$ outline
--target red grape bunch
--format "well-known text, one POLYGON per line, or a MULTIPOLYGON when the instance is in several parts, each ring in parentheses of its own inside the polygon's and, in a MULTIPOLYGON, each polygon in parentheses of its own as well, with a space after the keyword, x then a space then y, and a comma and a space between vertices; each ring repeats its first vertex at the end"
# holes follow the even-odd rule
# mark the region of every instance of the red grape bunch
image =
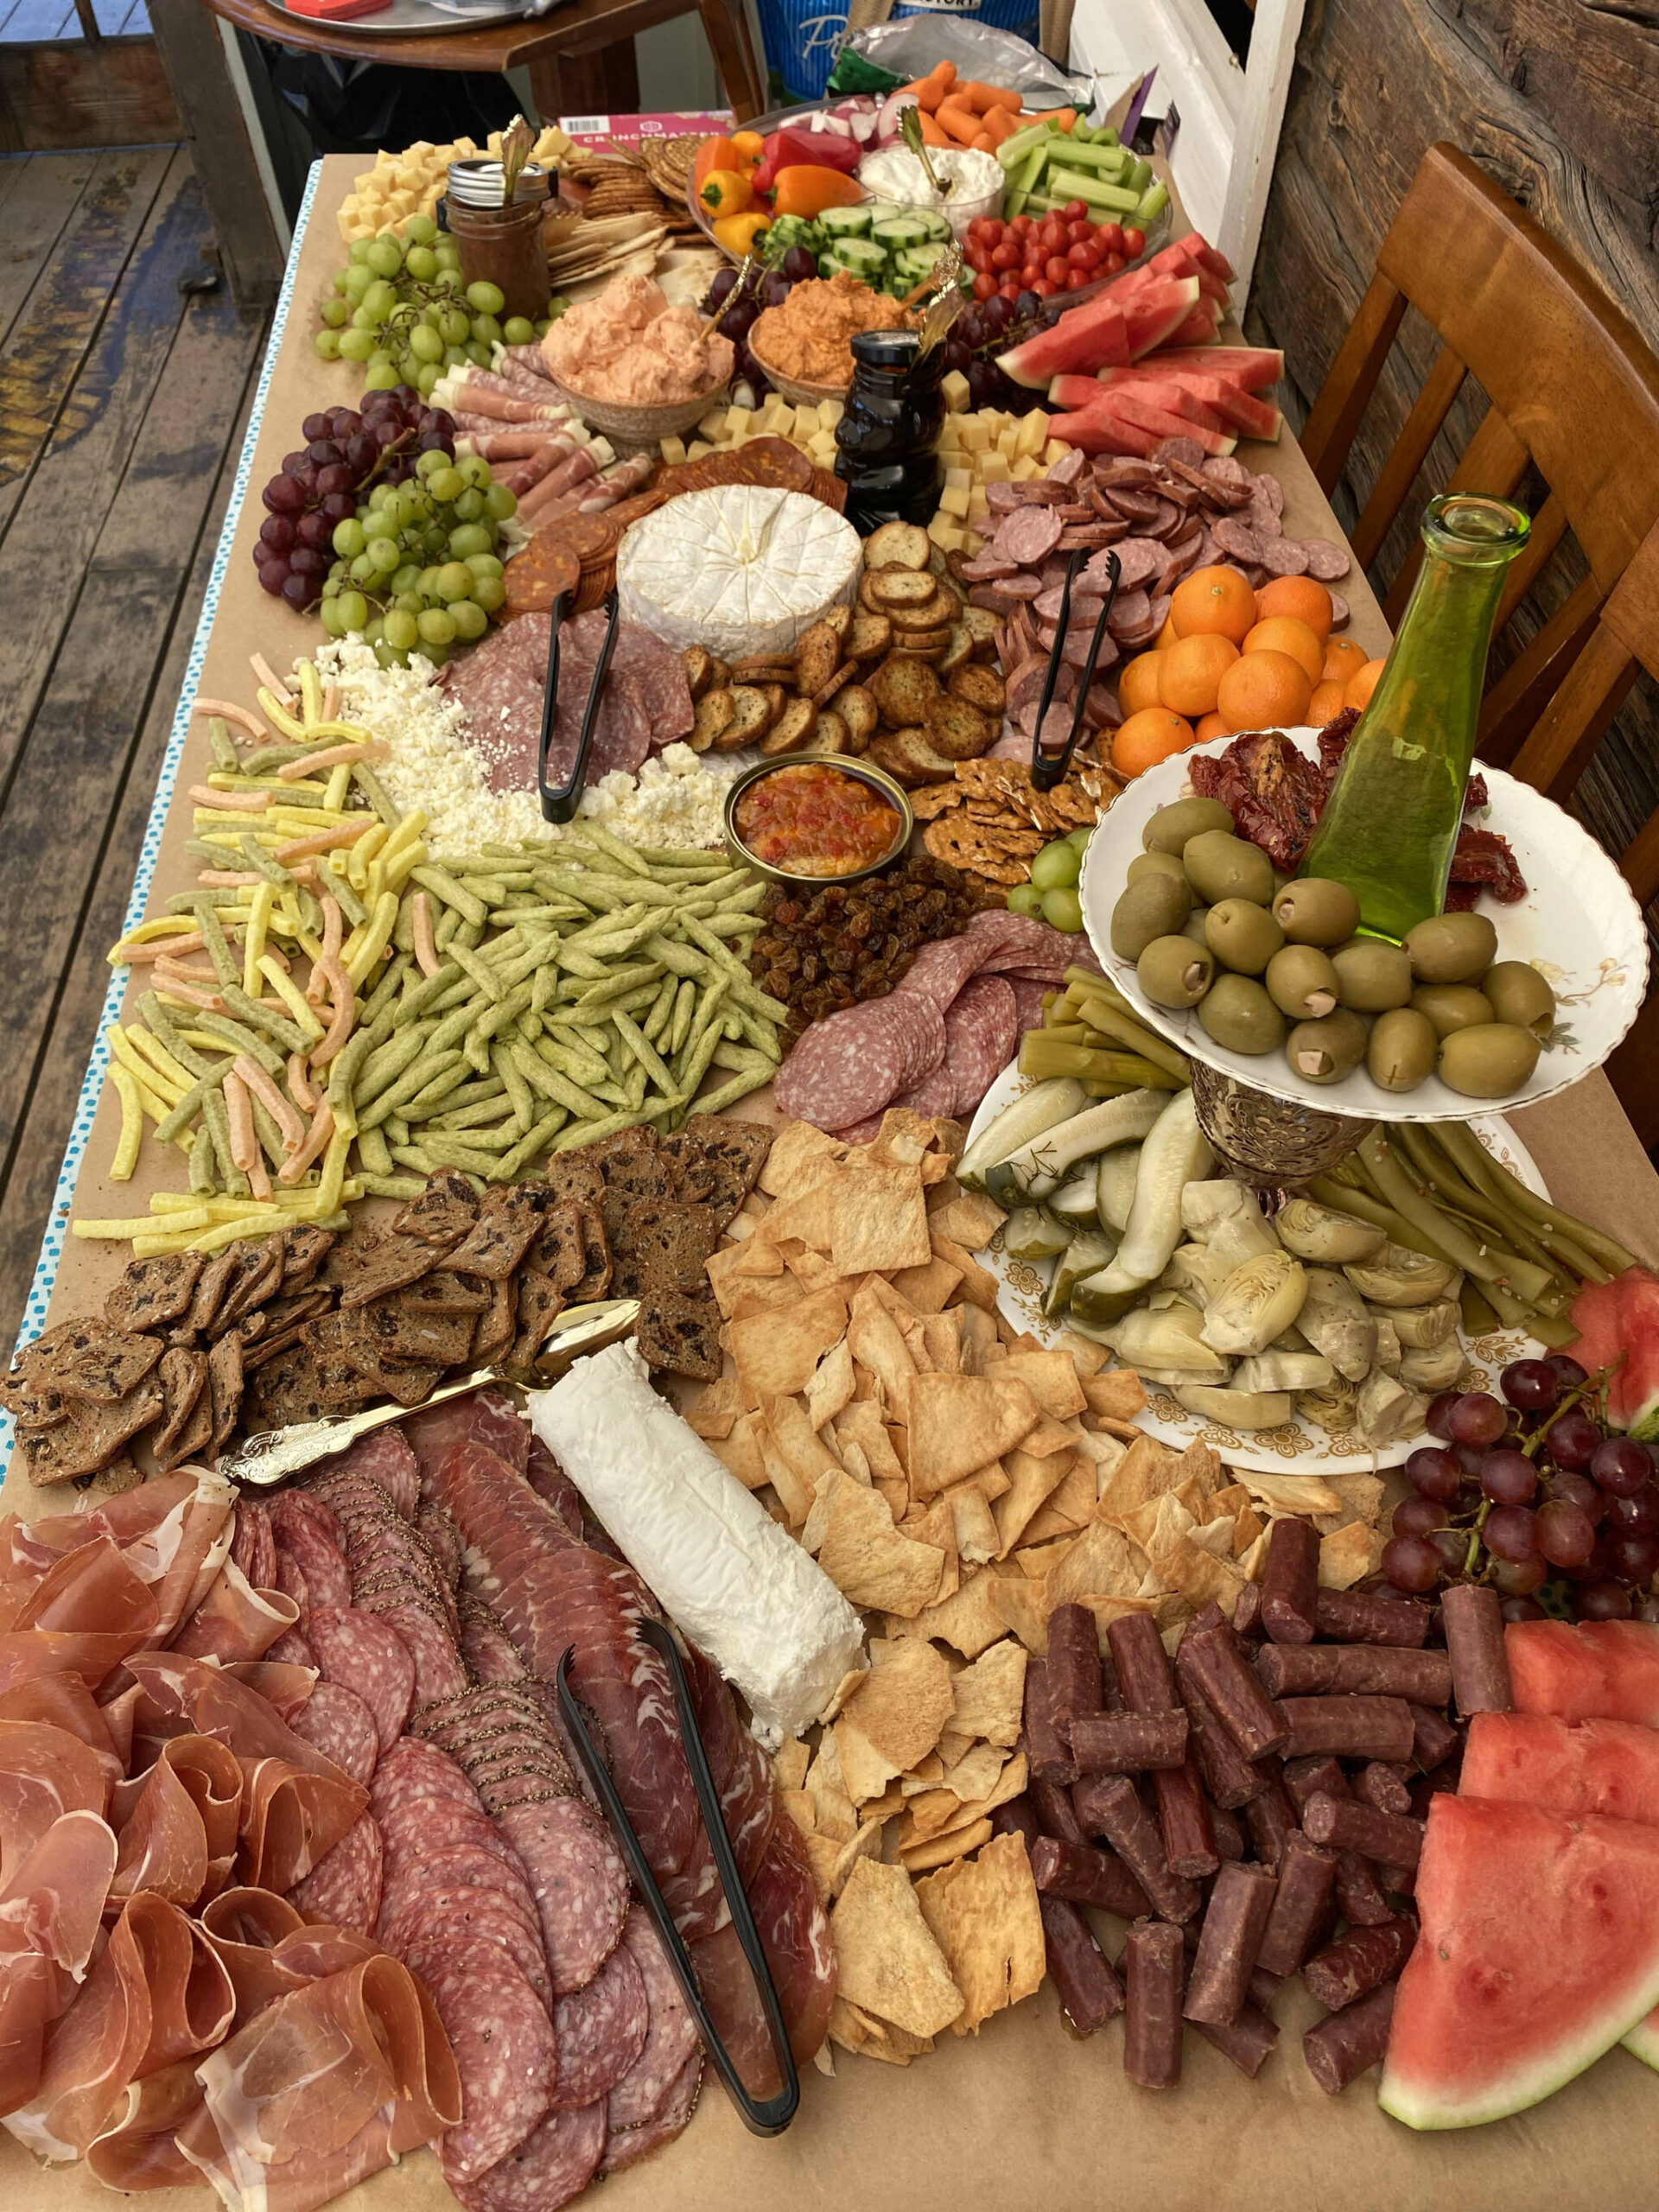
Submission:
POLYGON ((1429 1593, 1447 1580, 1485 1579, 1502 1593, 1505 1618, 1659 1618, 1659 1598, 1650 1587, 1659 1567, 1659 1490, 1654 1455, 1645 1443, 1606 1428, 1599 1417, 1599 1382, 1567 1354, 1511 1363, 1499 1378, 1500 1398, 1486 1392, 1442 1392, 1428 1408, 1426 1426, 1437 1442, 1413 1451, 1402 1470, 1413 1492, 1394 1510, 1392 1537, 1382 1552, 1382 1571, 1395 1590, 1429 1593))

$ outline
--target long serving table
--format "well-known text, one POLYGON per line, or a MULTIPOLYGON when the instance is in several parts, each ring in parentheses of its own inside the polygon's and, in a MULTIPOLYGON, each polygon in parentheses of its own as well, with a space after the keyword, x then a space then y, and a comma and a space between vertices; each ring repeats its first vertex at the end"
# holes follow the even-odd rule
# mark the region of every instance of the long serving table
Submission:
MULTIPOLYGON (((674 2207, 676 2212, 821 2207, 827 2212, 1046 2212, 1114 2199, 1155 2212, 1282 2212, 1292 2204, 1329 2212, 1493 2212, 1518 2202, 1567 2212, 1620 2212, 1652 2198, 1651 2133, 1659 2086, 1638 2061, 1618 2050, 1535 2113, 1463 2134, 1417 2138, 1381 2114, 1364 2082, 1332 2101, 1306 2075, 1296 2044, 1317 2011, 1300 1991, 1281 2001, 1281 2044, 1254 2083, 1192 2037, 1181 2088, 1164 2098, 1137 2093, 1123 2082, 1116 2029, 1081 2044, 1065 2033, 1051 1990, 903 2069, 835 2054, 835 2081, 808 2075, 801 2114, 785 2138, 766 2144, 747 2135, 717 2085, 708 2086, 694 2125, 670 2150, 605 2183, 607 2209, 674 2207)), ((193 881, 184 849, 192 808, 179 791, 208 765, 206 728, 189 718, 196 694, 251 701, 251 653, 282 670, 321 643, 320 627, 259 590, 251 556, 262 514, 257 492, 296 443, 306 413, 359 396, 347 365, 322 364, 314 349, 316 307, 343 255, 334 218, 358 162, 336 156, 315 166, 302 208, 233 492, 141 854, 128 925, 193 881)), ((99 1305, 126 1260, 127 1248, 73 1238, 72 1218, 140 1214, 162 1180, 151 1143, 131 1181, 110 1182, 119 1111, 103 1092, 108 1048, 101 1035, 86 1073, 21 1336, 99 1305)), ((1648 1261, 1659 1260, 1659 1182, 1604 1077, 1599 1074, 1513 1120, 1560 1203, 1603 1225, 1648 1261)), ((110 2201, 85 2165, 46 2172, 0 2131, 0 2202, 17 2212, 77 2212, 110 2201)), ((1290 534, 1339 537, 1342 531, 1289 433, 1275 447, 1244 446, 1240 457, 1282 481, 1290 534)), ((432 2158, 422 2152, 364 2186, 378 2212, 435 2212, 454 2204, 432 2158)), ((1350 633, 1373 652, 1386 649, 1389 633, 1375 597, 1357 569, 1340 586, 1352 609, 1350 633)), ((66 1510, 73 1494, 36 1491, 15 1465, 0 1489, 0 1509, 23 1513, 66 1510)), ((143 982, 114 970, 105 1011, 112 1022, 143 982)), ((158 2212, 201 2212, 201 2195, 165 2191, 148 2200, 158 2212)))

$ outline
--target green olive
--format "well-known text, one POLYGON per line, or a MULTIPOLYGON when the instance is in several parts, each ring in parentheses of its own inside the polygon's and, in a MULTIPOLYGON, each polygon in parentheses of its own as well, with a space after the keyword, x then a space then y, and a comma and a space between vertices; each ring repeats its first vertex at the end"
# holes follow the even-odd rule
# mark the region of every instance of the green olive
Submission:
POLYGON ((1414 1006, 1389 1010, 1379 1016, 1372 1027, 1366 1056, 1368 1069, 1374 1081, 1383 1090, 1400 1092, 1415 1090, 1434 1070, 1439 1047, 1439 1033, 1429 1018, 1414 1006))
POLYGON ((1420 985, 1412 992, 1409 1004, 1427 1016, 1441 1039, 1460 1029, 1488 1024, 1496 1019, 1494 1009, 1480 990, 1470 985, 1420 985))
POLYGON ((1412 991, 1411 963, 1402 947, 1375 939, 1356 939, 1338 948, 1332 957, 1338 979, 1338 1000, 1343 1006, 1362 1013, 1378 1013, 1408 1003, 1412 991))
POLYGON ((1110 940, 1113 951, 1122 959, 1134 961, 1154 938, 1179 931, 1193 904, 1185 882, 1161 874, 1144 877, 1123 891, 1111 913, 1110 940))
POLYGON ((1210 910, 1208 906, 1195 906, 1182 927, 1182 933, 1196 943, 1207 947, 1207 921, 1210 910))
POLYGON ((1415 978, 1427 983, 1462 983, 1475 980, 1492 964, 1497 948, 1497 931, 1488 917, 1474 912, 1452 912, 1433 917, 1415 925, 1403 941, 1415 978))
POLYGON ((1148 874, 1164 874, 1185 883, 1185 876, 1179 855, 1160 850, 1152 850, 1136 855, 1129 863, 1126 878, 1127 883, 1132 885, 1148 874))
POLYGON ((1343 944, 1354 935, 1359 922, 1359 903, 1349 887, 1331 880, 1306 878, 1287 884, 1274 899, 1272 911, 1289 942, 1327 948, 1343 944))
POLYGON ((1522 961, 1496 963, 1481 979, 1479 988, 1492 1007, 1497 1020, 1529 1029, 1546 1042, 1555 1021, 1555 1000, 1551 988, 1535 967, 1522 961))
POLYGON ((1198 1003, 1211 988, 1216 971, 1214 955, 1184 935, 1166 935, 1153 940, 1142 952, 1137 963, 1137 980, 1142 992, 1152 1003, 1166 1008, 1185 1009, 1198 1003))
POLYGON ((1357 1066, 1366 1052, 1367 1026, 1357 1014, 1340 1006, 1324 1017, 1299 1023, 1292 1029, 1285 1049, 1292 1070, 1305 1079, 1321 1085, 1340 1082, 1357 1066))
POLYGON ((1511 1024, 1494 1023, 1455 1031, 1441 1042, 1439 1072, 1447 1086, 1463 1095, 1488 1099, 1504 1096, 1521 1089, 1532 1076, 1541 1049, 1539 1039, 1529 1030, 1511 1024))
POLYGON ((1257 1055, 1268 1052, 1283 1041, 1286 1022, 1260 981, 1238 974, 1221 974, 1198 1007, 1198 1019, 1209 1036, 1219 1046, 1244 1054, 1257 1055))
POLYGON ((1263 979, 1268 991, 1282 1012, 1294 1021, 1316 1020, 1329 1014, 1337 1006, 1338 976, 1326 953, 1310 944, 1285 944, 1268 962, 1263 979))
POLYGON ((1180 853, 1184 868, 1196 896, 1210 903, 1232 898, 1246 899, 1265 907, 1273 899, 1273 868, 1266 855, 1255 846, 1220 830, 1208 830, 1189 839, 1180 853))
POLYGON ((1144 849, 1179 855, 1189 840, 1204 832, 1230 834, 1235 826, 1233 815, 1223 804, 1211 798, 1194 798, 1182 800, 1159 810, 1143 828, 1142 842, 1144 849))
POLYGON ((1205 942, 1223 966, 1236 972, 1259 976, 1284 943, 1282 934, 1266 908, 1240 897, 1221 900, 1209 909, 1205 942))

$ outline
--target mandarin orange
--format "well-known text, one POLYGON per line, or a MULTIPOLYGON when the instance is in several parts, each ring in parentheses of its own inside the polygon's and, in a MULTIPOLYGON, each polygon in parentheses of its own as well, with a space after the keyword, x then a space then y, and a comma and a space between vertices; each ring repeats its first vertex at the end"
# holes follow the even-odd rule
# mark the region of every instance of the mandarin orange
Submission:
POLYGON ((1287 655, 1304 670, 1311 687, 1322 679, 1325 648, 1318 636, 1306 624, 1291 616, 1272 616, 1255 625, 1243 641, 1242 650, 1246 655, 1268 649, 1287 655))
POLYGON ((1239 656, 1237 647, 1229 638, 1216 632, 1197 632, 1184 638, 1160 656, 1160 699, 1162 705, 1192 719, 1215 710, 1221 678, 1239 656))
POLYGON ((1286 653, 1268 647, 1242 654, 1224 675, 1218 688, 1217 709, 1230 731, 1284 727, 1305 723, 1313 686, 1303 665, 1286 653))
POLYGON ((1293 617, 1305 622, 1323 641, 1331 634, 1334 610, 1330 592, 1323 583, 1310 576, 1274 577, 1255 592, 1258 620, 1282 615, 1293 617))
POLYGON ((1257 619, 1255 596, 1244 575, 1236 568, 1217 565, 1196 569, 1178 585, 1172 597, 1169 616, 1179 638, 1217 634, 1237 645, 1257 619))
POLYGON ((1193 726, 1183 717, 1162 708, 1146 709, 1128 717, 1111 740, 1111 765, 1118 773, 1127 778, 1135 778, 1172 754, 1184 751, 1198 741, 1193 726))

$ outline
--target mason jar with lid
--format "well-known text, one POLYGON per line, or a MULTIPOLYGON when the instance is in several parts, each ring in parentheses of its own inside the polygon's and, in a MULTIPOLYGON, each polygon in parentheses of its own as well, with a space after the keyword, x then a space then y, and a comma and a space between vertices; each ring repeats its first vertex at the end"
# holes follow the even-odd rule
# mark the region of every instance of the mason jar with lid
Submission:
POLYGON ((458 246, 463 283, 483 282, 497 286, 504 296, 501 319, 516 316, 536 321, 546 315, 550 287, 540 228, 550 188, 546 170, 530 164, 519 174, 512 205, 503 205, 504 172, 499 159, 475 156, 450 163, 447 177, 447 224, 458 246))

